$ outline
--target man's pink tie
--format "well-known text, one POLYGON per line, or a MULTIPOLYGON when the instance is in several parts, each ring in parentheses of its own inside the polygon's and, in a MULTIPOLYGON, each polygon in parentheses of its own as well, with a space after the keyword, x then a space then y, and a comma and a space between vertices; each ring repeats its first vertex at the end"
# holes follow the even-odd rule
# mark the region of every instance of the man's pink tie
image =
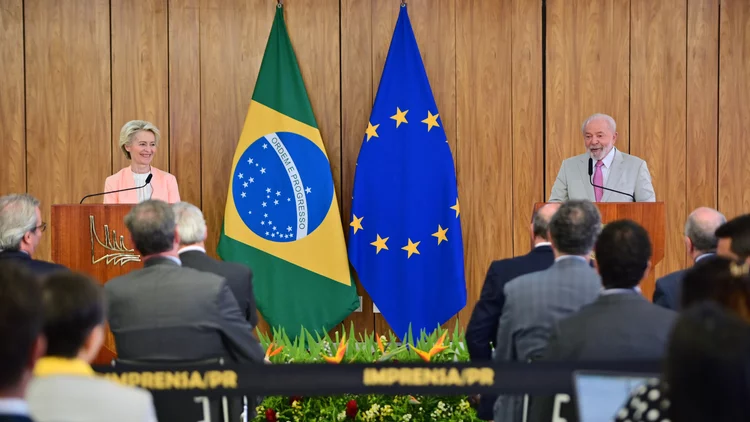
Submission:
MULTIPOLYGON (((602 170, 603 162, 600 160, 598 160, 595 165, 595 170, 593 178, 593 185, 603 186, 603 177, 602 170)), ((595 198, 596 202, 601 202, 603 194, 603 189, 598 187, 594 187, 595 198)))

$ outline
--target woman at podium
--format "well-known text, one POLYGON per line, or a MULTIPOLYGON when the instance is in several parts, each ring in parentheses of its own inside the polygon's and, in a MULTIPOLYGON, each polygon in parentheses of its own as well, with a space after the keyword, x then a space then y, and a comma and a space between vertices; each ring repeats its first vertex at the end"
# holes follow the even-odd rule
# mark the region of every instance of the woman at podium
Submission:
POLYGON ((134 204, 150 199, 158 199, 170 203, 180 202, 179 189, 174 175, 150 166, 160 141, 160 133, 157 127, 149 122, 141 120, 132 120, 123 126, 120 133, 119 146, 131 164, 106 179, 104 191, 108 192, 104 197, 104 204, 134 204))

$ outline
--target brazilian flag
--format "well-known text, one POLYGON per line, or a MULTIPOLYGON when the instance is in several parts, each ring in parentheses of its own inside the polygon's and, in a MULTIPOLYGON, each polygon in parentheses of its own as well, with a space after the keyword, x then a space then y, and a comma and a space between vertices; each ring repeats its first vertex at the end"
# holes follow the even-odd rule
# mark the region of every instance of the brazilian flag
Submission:
POLYGON ((312 332, 327 331, 339 323, 359 306, 359 301, 349 268, 345 240, 329 162, 284 21, 283 8, 278 6, 255 88, 233 161, 223 227, 217 252, 223 260, 243 263, 253 270, 254 290, 259 311, 271 327, 283 327, 291 337, 296 337, 303 327, 312 332))

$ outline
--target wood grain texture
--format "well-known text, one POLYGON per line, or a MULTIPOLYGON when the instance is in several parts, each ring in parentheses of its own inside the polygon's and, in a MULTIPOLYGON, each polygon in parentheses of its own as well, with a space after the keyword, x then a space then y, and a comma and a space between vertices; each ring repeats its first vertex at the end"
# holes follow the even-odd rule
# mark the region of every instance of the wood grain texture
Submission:
MULTIPOLYGON (((109 4, 107 0, 73 0, 62 2, 50 0, 26 0, 24 13, 26 44, 25 56, 26 64, 27 161, 32 169, 28 175, 28 192, 40 199, 44 221, 49 221, 51 204, 78 202, 85 194, 102 190, 104 179, 111 173, 110 68, 109 29, 109 4)), ((50 255, 50 237, 45 235, 35 255, 42 259, 48 259, 50 255)))
POLYGON ((169 153, 170 171, 178 181, 181 200, 201 207, 201 181, 202 177, 201 158, 201 122, 200 118, 201 102, 200 71, 200 0, 169 0, 169 41, 169 137, 169 153))
POLYGON ((701 206, 717 208, 718 186, 717 170, 718 162, 718 103, 719 99, 718 72, 719 0, 689 0, 687 4, 687 75, 686 122, 687 126, 686 155, 687 162, 686 173, 686 211, 688 215, 692 210, 701 206))
MULTIPOLYGON (((512 34, 511 55, 507 60, 511 61, 512 109, 513 142, 512 147, 513 169, 512 186, 513 192, 512 203, 513 225, 513 256, 525 255, 530 249, 530 235, 529 228, 532 215, 532 204, 544 200, 544 157, 543 82, 542 73, 543 61, 542 38, 542 1, 512 0, 512 34)), ((508 79, 509 75, 498 75, 501 78, 508 79)), ((497 258, 504 257, 498 254, 497 258)))
POLYGON ((24 35, 23 4, 22 0, 0 0, 0 74, 2 78, 0 85, 0 127, 4 133, 0 137, 0 148, 6 157, 14 157, 14 159, 6 159, 0 167, 0 195, 11 193, 26 192, 26 158, 25 120, 24 65, 24 35))
POLYGON ((750 131, 750 105, 746 100, 750 92, 750 3, 743 0, 722 0, 721 5, 720 29, 719 98, 719 154, 718 177, 719 209, 729 218, 750 212, 750 162, 747 158, 750 154, 750 145, 747 140, 747 136, 750 131))
MULTIPOLYGON (((347 239, 350 233, 348 229, 351 221, 351 204, 354 178, 358 156, 373 103, 374 95, 372 84, 372 41, 370 7, 371 0, 352 0, 341 2, 341 32, 349 35, 341 38, 341 155, 342 219, 347 239)), ((357 279, 357 294, 362 297, 362 312, 352 313, 344 322, 347 326, 352 322, 358 332, 371 332, 375 329, 372 300, 357 279)))
MULTIPOLYGON (((457 156, 456 89, 456 0, 409 0, 408 5, 409 16, 440 116, 440 122, 446 133, 448 142, 453 153, 454 163, 457 156)), ((373 95, 377 94, 378 87, 399 12, 400 3, 372 0, 372 37, 373 95)), ((380 334, 390 329, 380 314, 376 314, 376 329, 380 334)))
POLYGON ((686 256, 683 244, 683 229, 686 218, 686 82, 686 24, 687 10, 684 0, 666 0, 658 2, 647 0, 633 0, 631 4, 631 153, 646 160, 651 173, 657 201, 663 201, 668 205, 666 211, 666 254, 661 266, 656 267, 656 277, 685 267, 686 256))
MULTIPOLYGON (((67 267, 86 274, 103 284, 116 277, 144 267, 139 253, 135 251, 124 223, 124 218, 133 205, 75 205, 52 205, 51 210, 51 220, 52 260, 67 267), (106 259, 109 254, 127 254, 136 260, 125 262, 106 259)), ((93 364, 108 365, 116 355, 115 338, 107 326, 105 342, 93 364)))
POLYGON ((546 104, 546 115, 545 200, 549 196, 563 160, 585 152, 581 128, 582 122, 590 115, 599 112, 611 115, 617 123, 618 136, 616 146, 625 153, 630 150, 629 121, 629 40, 632 35, 630 31, 630 0, 548 0, 547 5, 547 24, 546 41, 547 45, 546 104))
POLYGON ((201 186, 203 210, 208 227, 207 251, 209 255, 216 257, 216 247, 222 226, 232 162, 250 102, 275 12, 275 3, 261 0, 201 0, 200 20, 201 80, 201 163, 202 173, 201 186))
MULTIPOLYGON (((130 120, 147 120, 159 128, 161 136, 157 152, 151 165, 165 171, 169 171, 169 98, 168 87, 169 73, 167 0, 111 0, 112 86, 112 130, 113 152, 121 151, 118 144, 121 127, 130 120)), ((112 155, 112 164, 114 173, 131 164, 121 152, 112 155)))
POLYGON ((513 162, 512 85, 511 12, 513 5, 511 0, 492 3, 478 0, 464 2, 457 12, 457 55, 456 59, 459 189, 464 246, 464 255, 467 290, 467 305, 459 314, 461 321, 468 322, 475 303, 479 298, 487 270, 492 260, 513 256, 513 238, 507 234, 513 233, 513 182, 514 173, 513 162))

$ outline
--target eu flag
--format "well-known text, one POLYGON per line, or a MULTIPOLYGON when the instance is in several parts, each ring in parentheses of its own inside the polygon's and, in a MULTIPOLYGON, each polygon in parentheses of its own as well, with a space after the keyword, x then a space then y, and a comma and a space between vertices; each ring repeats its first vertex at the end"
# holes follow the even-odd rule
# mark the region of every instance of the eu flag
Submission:
POLYGON ((451 152, 409 19, 406 6, 402 4, 378 90, 358 158, 354 182, 348 254, 363 286, 397 335, 407 334, 410 324, 415 336, 423 329, 430 332, 447 321, 466 305, 462 236, 455 170, 451 152))

